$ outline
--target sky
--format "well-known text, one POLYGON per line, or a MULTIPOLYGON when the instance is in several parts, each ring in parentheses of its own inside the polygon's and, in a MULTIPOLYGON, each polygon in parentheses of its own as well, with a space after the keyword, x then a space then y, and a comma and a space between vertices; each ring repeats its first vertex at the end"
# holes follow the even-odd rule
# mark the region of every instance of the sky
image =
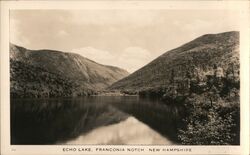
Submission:
POLYGON ((116 66, 125 69, 131 73, 142 67, 162 54, 185 43, 205 34, 218 33, 239 30, 239 24, 237 19, 239 19, 238 12, 226 10, 133 10, 128 10, 125 9, 121 10, 10 10, 10 42, 23 47, 34 50, 43 49, 59 50, 60 51, 77 53, 101 64, 116 66))

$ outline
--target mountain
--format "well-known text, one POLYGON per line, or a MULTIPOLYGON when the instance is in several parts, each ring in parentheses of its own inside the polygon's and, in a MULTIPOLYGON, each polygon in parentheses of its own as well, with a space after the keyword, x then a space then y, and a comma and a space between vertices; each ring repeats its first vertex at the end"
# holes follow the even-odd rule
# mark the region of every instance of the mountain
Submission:
POLYGON ((185 85, 190 88, 190 81, 193 82, 196 80, 197 85, 202 85, 206 79, 216 74, 221 74, 217 72, 221 72, 222 76, 238 76, 239 72, 239 32, 232 31, 228 32, 216 34, 207 34, 197 38, 179 47, 169 51, 160 56, 151 62, 135 72, 128 76, 116 82, 109 87, 109 89, 114 90, 118 90, 130 92, 141 92, 149 90, 158 90, 162 89, 164 90, 173 91, 173 89, 180 89, 175 91, 180 92, 184 90, 185 85))
POLYGON ((74 53, 67 53, 58 51, 48 50, 30 50, 10 43, 10 70, 11 88, 11 92, 12 96, 21 97, 38 97, 65 96, 74 96, 85 95, 90 94, 96 91, 101 90, 110 85, 116 81, 128 75, 129 73, 122 69, 116 67, 99 64, 93 61, 74 53))
MULTIPOLYGON (((116 82, 109 87, 110 90, 120 91, 126 94, 139 94, 139 96, 160 99, 159 103, 162 105, 161 109, 177 106, 176 110, 169 110, 176 114, 179 108, 183 110, 179 111, 180 117, 174 116, 175 119, 180 118, 180 122, 173 121, 171 125, 177 128, 177 137, 181 144, 186 145, 240 145, 240 82, 239 39, 239 32, 228 32, 216 34, 206 34, 175 49, 168 51, 140 69, 128 76, 116 82), (207 136, 203 136, 205 132, 207 136)), ((162 118, 165 116, 154 115, 149 110, 148 117, 161 126, 165 126, 166 119, 161 124, 156 118, 162 118)), ((154 104, 148 104, 151 109, 159 105, 154 104)), ((159 129, 154 124, 149 127, 159 129)), ((142 112, 142 105, 139 105, 142 112)))

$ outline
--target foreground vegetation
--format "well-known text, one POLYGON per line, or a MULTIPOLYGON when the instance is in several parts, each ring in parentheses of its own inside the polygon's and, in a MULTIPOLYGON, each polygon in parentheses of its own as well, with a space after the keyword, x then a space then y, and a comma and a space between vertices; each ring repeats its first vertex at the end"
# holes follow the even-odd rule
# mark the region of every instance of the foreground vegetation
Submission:
POLYGON ((183 120, 185 127, 180 129, 178 135, 180 140, 183 144, 196 145, 225 145, 234 144, 232 145, 240 144, 240 88, 239 73, 239 69, 232 64, 226 71, 224 75, 221 68, 220 74, 215 72, 214 76, 204 79, 200 78, 199 80, 203 82, 203 85, 198 85, 200 89, 193 84, 190 89, 191 89, 190 93, 187 97, 184 103, 186 110, 186 116, 183 120), (197 89, 192 89, 193 86, 197 89))
POLYGON ((156 88, 145 90, 138 93, 142 96, 147 96, 160 97, 168 105, 174 104, 183 105, 185 110, 182 121, 178 126, 178 133, 177 133, 179 141, 183 144, 194 145, 238 145, 240 142, 240 95, 239 67, 232 64, 224 71, 222 68, 215 66, 213 70, 209 72, 211 74, 205 74, 202 69, 198 69, 196 76, 188 77, 178 78, 173 77, 172 84, 167 88, 156 88))
POLYGON ((235 145, 240 143, 240 132, 239 134, 240 128, 240 107, 239 100, 221 98, 215 94, 211 94, 205 93, 206 94, 199 95, 195 94, 190 97, 185 103, 186 112, 186 116, 183 120, 184 124, 184 127, 179 129, 178 137, 182 144, 195 145, 226 145, 233 144, 235 145))

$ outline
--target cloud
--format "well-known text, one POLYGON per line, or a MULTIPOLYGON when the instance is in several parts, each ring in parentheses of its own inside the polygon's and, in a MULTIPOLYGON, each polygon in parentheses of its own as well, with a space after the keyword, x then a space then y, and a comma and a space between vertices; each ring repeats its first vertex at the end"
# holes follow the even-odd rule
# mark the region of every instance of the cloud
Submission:
POLYGON ((133 72, 142 67, 152 60, 152 56, 150 52, 140 47, 130 47, 126 48, 118 54, 116 54, 116 55, 104 50, 98 49, 91 47, 82 47, 84 48, 75 49, 70 52, 75 53, 76 53, 81 55, 92 60, 97 62, 98 63, 106 65, 110 65, 119 67, 125 69, 130 72, 133 72))
POLYGON ((125 49, 124 50, 118 58, 117 60, 120 65, 121 66, 127 69, 128 71, 133 72, 142 67, 148 63, 152 60, 152 56, 150 52, 145 49, 144 49, 140 47, 129 47, 125 49))

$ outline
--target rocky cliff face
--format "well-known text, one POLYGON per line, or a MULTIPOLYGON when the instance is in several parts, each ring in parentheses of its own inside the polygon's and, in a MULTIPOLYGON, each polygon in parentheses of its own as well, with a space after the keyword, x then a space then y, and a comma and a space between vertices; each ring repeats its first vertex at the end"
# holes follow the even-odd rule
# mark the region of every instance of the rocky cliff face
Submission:
POLYGON ((81 56, 77 54, 60 52, 61 51, 43 50, 30 50, 11 44, 10 45, 10 69, 11 91, 11 95, 18 97, 35 97, 68 96, 75 96, 91 94, 95 91, 101 90, 110 85, 116 81, 128 75, 129 73, 122 69, 115 67, 102 65, 81 56))
POLYGON ((116 82, 108 88, 114 90, 119 90, 131 92, 141 92, 154 89, 158 91, 162 89, 165 94, 166 90, 172 93, 186 93, 184 92, 180 92, 186 89, 190 89, 190 84, 192 81, 197 85, 201 86, 206 82, 208 78, 215 76, 219 77, 232 76, 238 79, 239 75, 239 32, 232 31, 234 32, 228 32, 217 34, 210 34, 204 35, 196 39, 177 48, 172 50, 165 53, 148 64, 139 70, 117 82, 116 82))

